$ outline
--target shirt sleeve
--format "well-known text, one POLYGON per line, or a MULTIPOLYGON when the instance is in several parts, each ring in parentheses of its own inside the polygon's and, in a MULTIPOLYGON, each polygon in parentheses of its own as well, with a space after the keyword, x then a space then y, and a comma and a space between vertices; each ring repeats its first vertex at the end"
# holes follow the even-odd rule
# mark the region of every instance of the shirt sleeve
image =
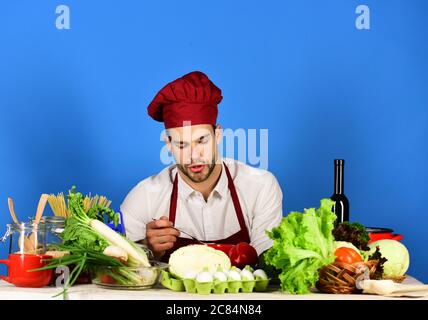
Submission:
POLYGON ((123 217, 126 237, 133 241, 139 241, 146 238, 146 224, 149 219, 147 215, 150 211, 150 207, 148 196, 144 184, 140 182, 140 183, 131 190, 126 197, 120 207, 123 217))
POLYGON ((276 178, 269 172, 266 180, 258 197, 252 223, 252 227, 250 232, 251 244, 256 250, 259 256, 273 245, 273 241, 268 236, 265 232, 279 225, 282 219, 282 192, 276 178))

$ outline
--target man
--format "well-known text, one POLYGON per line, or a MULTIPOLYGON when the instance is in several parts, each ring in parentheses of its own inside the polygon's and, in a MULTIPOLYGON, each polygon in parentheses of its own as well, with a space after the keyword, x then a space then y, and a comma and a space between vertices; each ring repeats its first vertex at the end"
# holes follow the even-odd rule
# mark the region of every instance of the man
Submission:
POLYGON ((127 237, 134 241, 143 240, 153 252, 156 257, 166 260, 170 253, 182 246, 198 242, 185 234, 206 242, 236 244, 240 242, 250 243, 256 250, 259 255, 273 245, 265 232, 280 223, 282 216, 282 193, 276 178, 267 171, 254 168, 230 159, 221 159, 218 148, 221 138, 221 127, 216 122, 218 111, 218 105, 222 99, 221 91, 201 72, 192 72, 168 84, 160 90, 148 107, 148 114, 155 120, 164 122, 167 134, 164 142, 177 163, 142 181, 130 191, 121 206, 127 237))

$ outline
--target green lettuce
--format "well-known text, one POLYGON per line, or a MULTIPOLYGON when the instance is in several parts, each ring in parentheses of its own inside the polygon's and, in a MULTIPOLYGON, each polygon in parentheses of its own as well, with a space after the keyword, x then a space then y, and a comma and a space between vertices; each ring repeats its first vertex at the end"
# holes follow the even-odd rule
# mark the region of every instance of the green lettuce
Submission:
POLYGON ((73 186, 69 192, 67 197, 68 201, 68 208, 70 212, 70 217, 66 219, 66 223, 64 231, 60 235, 63 241, 63 244, 69 246, 76 246, 96 251, 102 253, 110 244, 107 240, 102 237, 88 225, 80 221, 77 217, 82 214, 91 219, 96 219, 102 222, 107 223, 113 222, 116 227, 119 219, 119 214, 115 212, 115 211, 104 206, 97 205, 93 207, 85 214, 83 200, 84 202, 84 197, 82 193, 76 191, 75 185, 73 186))
POLYGON ((264 258, 266 263, 281 271, 279 278, 282 290, 292 293, 302 294, 310 292, 310 288, 314 287, 318 279, 318 272, 321 267, 331 263, 335 260, 334 249, 334 238, 332 233, 336 216, 332 211, 334 202, 329 199, 322 199, 319 209, 312 208, 304 210, 304 213, 296 212, 292 212, 285 217, 283 219, 279 226, 266 233, 274 242, 273 246, 267 251, 264 258))

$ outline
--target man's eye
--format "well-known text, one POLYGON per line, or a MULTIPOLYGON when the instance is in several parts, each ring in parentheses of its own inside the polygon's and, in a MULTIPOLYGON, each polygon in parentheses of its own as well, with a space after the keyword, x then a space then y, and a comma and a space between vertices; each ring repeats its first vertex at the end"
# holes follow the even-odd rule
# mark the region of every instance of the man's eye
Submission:
POLYGON ((200 139, 199 142, 199 143, 204 144, 206 144, 208 142, 208 138, 206 137, 204 137, 200 139))

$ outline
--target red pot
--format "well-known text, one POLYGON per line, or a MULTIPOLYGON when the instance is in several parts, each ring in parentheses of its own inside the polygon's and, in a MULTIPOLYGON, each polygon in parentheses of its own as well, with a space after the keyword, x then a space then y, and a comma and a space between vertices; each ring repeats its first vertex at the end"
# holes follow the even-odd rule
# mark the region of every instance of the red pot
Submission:
POLYGON ((366 229, 369 235, 370 239, 369 243, 380 240, 387 239, 395 240, 400 241, 403 239, 403 235, 399 234, 394 234, 392 229, 385 228, 371 227, 366 227, 366 229))
POLYGON ((53 273, 52 269, 30 272, 29 270, 37 269, 45 266, 50 262, 46 262, 45 259, 49 259, 53 256, 38 254, 9 254, 8 259, 0 260, 0 264, 5 264, 8 268, 8 276, 0 275, 0 279, 1 279, 13 284, 18 287, 27 287, 36 288, 43 287, 49 284, 53 273))

